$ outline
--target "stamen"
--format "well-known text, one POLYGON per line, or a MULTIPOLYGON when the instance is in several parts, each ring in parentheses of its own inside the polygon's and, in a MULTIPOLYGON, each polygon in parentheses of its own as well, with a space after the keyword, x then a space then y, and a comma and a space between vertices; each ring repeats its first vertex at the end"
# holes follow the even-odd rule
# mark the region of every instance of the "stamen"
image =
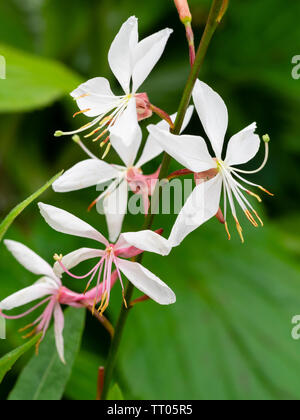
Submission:
POLYGON ((114 264, 115 264, 118 276, 118 277, 120 281, 123 293, 124 293, 124 287, 122 278, 121 273, 118 266, 116 257, 114 255, 114 264))
POLYGON ((262 228, 264 225, 264 224, 262 220, 259 216, 257 212, 254 210, 253 211, 254 213, 257 218, 261 224, 262 228))
POLYGON ((102 159, 105 159, 107 155, 108 155, 111 148, 111 143, 109 143, 102 157, 102 159))
POLYGON ((59 260, 57 261, 65 273, 69 275, 71 277, 77 279, 84 279, 86 278, 95 272, 99 267, 101 262, 97 263, 96 265, 90 272, 83 276, 77 276, 71 273, 64 265, 61 261, 62 260, 59 260))
POLYGON ((96 142, 102 138, 108 131, 106 128, 101 134, 94 139, 93 138, 93 142, 96 142))
POLYGON ((247 184, 255 187, 260 189, 271 196, 273 196, 275 195, 271 193, 260 185, 254 183, 249 181, 241 176, 237 173, 235 168, 232 173, 238 178, 242 181, 247 184))
POLYGON ((89 213, 95 205, 96 205, 99 200, 97 199, 95 199, 89 206, 87 210, 89 213))
POLYGON ((237 218, 235 216, 234 218, 236 222, 236 227, 242 242, 242 243, 246 243, 245 242, 243 235, 243 230, 237 218))
POLYGON ((107 136, 105 140, 101 142, 100 147, 103 148, 108 142, 110 138, 110 136, 107 136))
POLYGON ((39 353, 39 348, 42 341, 42 337, 36 344, 35 349, 35 353, 37 357, 39 353))
POLYGON ((104 305, 105 300, 106 302, 107 295, 107 291, 106 289, 102 296, 101 302, 99 306, 98 311, 100 313, 104 305))
POLYGON ((102 116, 99 116, 92 121, 86 124, 80 128, 76 130, 68 132, 64 132, 59 130, 55 132, 54 136, 56 137, 60 137, 62 136, 79 134, 80 133, 91 127, 95 126, 101 119, 102 116))
POLYGON ((35 335, 37 331, 37 328, 34 328, 31 332, 24 336, 22 336, 22 339, 26 339, 31 337, 35 335))
POLYGON ((261 186, 258 186, 258 188, 262 190, 264 192, 273 197, 274 195, 274 194, 268 191, 268 190, 261 186))
POLYGON ((84 136, 84 138, 88 138, 93 136, 94 134, 98 133, 101 129, 101 127, 98 128, 94 130, 90 133, 84 136))
MULTIPOLYGON (((92 282, 97 272, 97 269, 95 269, 91 278, 87 284, 84 293, 83 291, 84 296, 86 294, 88 289, 89 289, 90 285, 92 282)), ((103 257, 99 264, 100 268, 101 271, 102 264, 104 257, 103 257)))
POLYGON ((258 200, 258 202, 262 203, 262 200, 260 196, 256 194, 249 190, 245 190, 248 194, 254 197, 258 200))
POLYGON ((231 236, 228 226, 227 222, 225 222, 225 229, 227 233, 228 236, 228 240, 231 240, 231 236))
POLYGON ((106 301, 104 305, 99 313, 101 317, 102 317, 109 304, 109 302, 107 296, 106 297, 106 301))
POLYGON ((31 323, 24 327, 19 329, 18 332, 20 333, 24 332, 29 329, 33 327, 35 324, 36 323, 31 323))
POLYGON ((73 118, 74 118, 79 115, 90 111, 92 110, 89 108, 81 111, 76 112, 73 116, 73 118))
POLYGON ((251 214, 249 210, 247 210, 243 211, 245 212, 246 216, 251 223, 254 227, 258 227, 258 224, 257 223, 251 214))

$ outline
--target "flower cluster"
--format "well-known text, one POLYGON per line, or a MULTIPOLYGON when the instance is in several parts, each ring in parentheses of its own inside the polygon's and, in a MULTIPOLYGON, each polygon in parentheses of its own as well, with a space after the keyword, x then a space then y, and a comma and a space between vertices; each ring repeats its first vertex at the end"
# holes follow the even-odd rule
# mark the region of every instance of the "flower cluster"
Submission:
POLYGON ((53 206, 39 203, 39 208, 42 216, 51 228, 61 233, 94 240, 98 245, 95 249, 82 248, 67 255, 55 255, 55 263, 53 268, 32 251, 15 241, 5 241, 7 248, 24 267, 33 273, 42 277, 32 286, 20 291, 0 302, 0 315, 9 319, 20 318, 45 305, 43 312, 29 327, 33 327, 33 333, 42 331, 44 337, 53 315, 57 348, 60 358, 64 362, 63 330, 64 320, 61 305, 91 308, 102 316, 109 304, 112 286, 119 280, 125 305, 131 304, 125 300, 123 276, 145 295, 161 305, 168 305, 177 301, 174 292, 153 273, 134 260, 142 252, 150 252, 166 256, 192 232, 215 215, 224 224, 229 235, 227 207, 231 210, 240 238, 244 241, 242 230, 236 210, 236 203, 240 206, 248 220, 256 227, 263 222, 246 196, 250 195, 261 201, 260 197, 249 189, 250 185, 268 193, 264 188, 245 179, 241 174, 254 173, 264 167, 268 157, 268 138, 264 137, 266 156, 262 166, 256 171, 248 172, 237 167, 253 159, 259 151, 261 140, 255 132, 256 124, 252 124, 232 137, 229 141, 225 157, 223 157, 223 146, 228 124, 228 112, 225 104, 219 95, 206 84, 198 80, 193 91, 193 105, 188 108, 180 135, 172 134, 172 128, 177 115, 169 115, 151 104, 147 94, 137 92, 160 58, 172 31, 165 29, 141 41, 138 38, 138 25, 136 17, 131 17, 124 23, 112 44, 108 56, 110 67, 124 91, 124 96, 115 96, 112 92, 108 81, 101 77, 92 79, 78 87, 71 95, 75 99, 80 110, 74 115, 83 114, 92 120, 78 130, 71 132, 56 131, 55 136, 71 135, 87 154, 89 158, 78 163, 62 175, 53 185, 54 191, 61 193, 73 191, 107 183, 107 187, 89 207, 102 203, 108 226, 109 241, 98 231, 74 215, 53 206), (169 237, 164 239, 161 231, 144 230, 137 232, 121 233, 130 191, 141 196, 145 214, 149 211, 150 198, 156 189, 157 182, 160 178, 160 166, 152 175, 145 175, 141 167, 158 156, 164 151, 185 167, 173 176, 193 173, 196 185, 177 218, 169 237), (200 136, 183 134, 191 119, 195 107, 214 154, 209 153, 206 141, 200 136), (101 146, 106 148, 102 160, 89 151, 77 134, 87 132, 85 139, 101 140, 101 146), (148 125, 149 134, 140 157, 138 158, 142 142, 142 132, 139 122, 152 116, 154 111, 163 119, 156 125, 148 125), (78 280, 86 279, 85 292, 81 294, 75 293, 61 285, 64 274, 78 280), (8 316, 5 312, 40 299, 44 299, 22 315, 8 316), (86 274, 79 276, 72 273, 72 269, 81 263, 93 259, 94 263, 86 274), (123 162, 123 165, 109 164, 103 160, 112 146, 123 162), (224 210, 219 209, 222 195, 224 199, 224 210))

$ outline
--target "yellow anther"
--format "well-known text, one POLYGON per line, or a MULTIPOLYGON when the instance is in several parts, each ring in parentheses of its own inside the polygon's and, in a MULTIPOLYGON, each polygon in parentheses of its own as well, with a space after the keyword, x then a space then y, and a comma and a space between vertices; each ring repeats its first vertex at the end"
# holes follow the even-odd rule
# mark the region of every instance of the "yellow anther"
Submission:
POLYGON ((125 293, 123 289, 122 291, 122 295, 125 308, 128 309, 128 305, 125 297, 125 293))
POLYGON ((261 224, 262 228, 264 225, 264 224, 262 220, 259 216, 257 212, 254 210, 253 211, 254 213, 257 218, 261 224))
POLYGON ((88 138, 92 136, 101 130, 101 127, 98 128, 94 130, 90 133, 84 136, 84 138, 88 138))
POLYGON ((266 193, 271 196, 274 196, 274 194, 270 192, 261 186, 259 186, 257 187, 266 193))
POLYGON ((254 227, 258 227, 258 225, 254 218, 250 212, 249 210, 245 210, 245 214, 248 219, 254 227))
POLYGON ((35 325, 31 323, 31 324, 28 325, 24 327, 19 329, 18 332, 24 332, 30 328, 34 326, 35 325))
POLYGON ((35 329, 26 335, 21 337, 23 338, 21 339, 26 339, 31 337, 35 335, 36 331, 36 327, 35 329))
POLYGON ((243 233, 243 231, 241 226, 237 218, 235 216, 234 218, 236 222, 236 227, 242 242, 243 244, 245 241, 243 235, 242 231, 243 233))
POLYGON ((225 222, 225 229, 227 233, 228 236, 228 240, 231 240, 231 236, 228 226, 227 222, 225 222))
POLYGON ((60 254, 61 255, 55 254, 53 258, 54 258, 54 260, 58 262, 62 261, 63 257, 63 256, 64 255, 60 254))
MULTIPOLYGON (((99 136, 94 139, 93 138, 93 142, 96 142, 104 136, 108 131, 106 128, 99 136)), ((105 142, 104 140, 103 144, 105 142)), ((101 144, 100 147, 102 147, 101 144)), ((109 135, 108 138, 109 140, 109 135)), ((107 140, 106 141, 107 143, 107 140)))
POLYGON ((73 119, 74 118, 79 115, 90 111, 92 110, 89 108, 87 109, 85 109, 77 112, 73 115, 73 119))
POLYGON ((111 143, 109 143, 102 157, 103 160, 107 155, 108 155, 111 148, 111 143))
POLYGON ((254 197, 261 203, 262 201, 261 197, 258 195, 249 190, 245 191, 250 195, 254 197))

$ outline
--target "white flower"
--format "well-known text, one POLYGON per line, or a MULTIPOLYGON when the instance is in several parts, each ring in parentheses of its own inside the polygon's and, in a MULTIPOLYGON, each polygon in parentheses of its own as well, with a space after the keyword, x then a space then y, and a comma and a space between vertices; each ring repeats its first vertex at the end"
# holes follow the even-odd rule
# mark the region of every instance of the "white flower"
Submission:
MULTIPOLYGON (((139 119, 146 118, 153 113, 147 109, 148 103, 147 94, 137 94, 138 90, 150 73, 160 58, 164 50, 169 37, 172 32, 170 29, 164 29, 150 36, 139 42, 138 37, 138 22, 137 18, 133 16, 128 19, 122 26, 114 40, 109 51, 108 58, 111 69, 124 91, 125 95, 121 96, 115 96, 111 90, 107 79, 100 77, 94 78, 79 86, 71 95, 76 101, 81 113, 89 117, 93 118, 93 120, 78 130, 66 133, 60 131, 56 132, 56 136, 77 134, 93 127, 96 127, 87 137, 98 134, 97 140, 103 137, 108 131, 111 126, 118 125, 121 117, 126 121, 127 109, 133 106, 137 110, 139 119)), ((109 139, 105 139, 103 143, 107 143, 109 139)))
MULTIPOLYGON (((137 115, 135 107, 128 108, 126 127, 123 127, 123 121, 116 127, 112 127, 111 132, 111 142, 123 161, 125 166, 110 165, 102 160, 96 158, 83 161, 77 164, 61 176, 53 185, 54 191, 63 193, 77 190, 105 183, 111 180, 111 183, 105 191, 93 202, 91 207, 98 202, 103 199, 103 206, 107 221, 110 239, 113 243, 119 236, 127 209, 128 197, 128 192, 129 188, 135 193, 142 195, 144 204, 144 210, 147 214, 149 206, 149 197, 153 194, 159 173, 159 171, 151 175, 144 175, 141 167, 162 153, 163 149, 150 135, 147 141, 142 155, 137 162, 137 156, 142 140, 142 132, 137 120, 137 115), (131 144, 130 147, 124 145, 131 144)), ((193 111, 193 107, 189 107, 182 129, 182 131, 186 128, 191 118, 193 111)), ((167 122, 163 120, 156 125, 163 130, 168 132, 170 127, 167 122)), ((176 114, 170 118, 175 122, 176 114)))
POLYGON ((185 204, 176 221, 169 239, 171 246, 178 246, 186 236, 208 220, 217 214, 220 204, 222 189, 224 193, 224 215, 226 229, 230 238, 227 222, 227 199, 236 223, 237 229, 243 242, 242 229, 237 216, 234 199, 238 203, 251 223, 257 228, 258 222, 263 224, 257 213, 244 195, 245 192, 261 201, 260 197, 252 192, 240 182, 257 187, 265 192, 270 193, 261 186, 248 181, 240 176, 239 173, 256 173, 264 167, 268 157, 268 138, 265 142, 266 156, 263 164, 257 171, 244 171, 234 166, 246 163, 255 157, 260 147, 260 137, 255 134, 256 124, 251 125, 232 137, 229 142, 225 159, 222 158, 223 145, 228 123, 228 112, 226 106, 221 97, 206 84, 198 80, 193 91, 193 97, 197 112, 214 151, 215 157, 210 156, 206 143, 202 137, 189 135, 175 136, 152 125, 148 127, 149 131, 161 147, 181 164, 196 174, 196 179, 204 179, 206 175, 208 180, 197 185, 185 204))
MULTIPOLYGON (((0 302, 0 316, 9 319, 18 319, 23 318, 42 306, 46 305, 41 315, 32 323, 20 331, 24 331, 32 327, 34 328, 32 332, 26 335, 24 338, 29 337, 36 333, 43 332, 42 337, 38 344, 42 341, 50 325, 51 318, 54 317, 54 329, 56 345, 59 356, 62 362, 65 363, 64 352, 64 340, 63 336, 64 324, 64 316, 60 305, 66 305, 74 307, 84 307, 91 306, 102 299, 102 291, 103 287, 93 289, 88 293, 84 294, 80 294, 73 292, 62 285, 61 280, 62 271, 56 263, 53 268, 45 261, 35 253, 24 245, 15 241, 7 240, 4 242, 6 246, 20 264, 24 266, 29 271, 37 275, 44 276, 31 286, 23 289, 6 298, 0 302), (28 304, 43 298, 45 298, 24 313, 14 316, 9 316, 3 313, 28 304)), ((68 270, 73 268, 73 263, 72 256, 67 254, 65 263, 68 270)), ((112 279, 111 286, 115 283, 115 278, 112 279)))
POLYGON ((59 232, 80 237, 92 239, 105 246, 105 249, 90 249, 86 248, 80 249, 72 253, 65 257, 57 257, 57 269, 70 275, 75 278, 82 279, 91 276, 87 285, 87 289, 93 280, 97 277, 97 289, 103 273, 103 286, 101 291, 103 296, 99 309, 99 313, 103 313, 109 304, 111 284, 112 267, 115 265, 122 288, 124 297, 124 288, 121 273, 123 273, 133 285, 156 302, 162 305, 168 305, 174 303, 176 299, 174 292, 156 276, 137 262, 126 261, 126 259, 131 258, 145 251, 152 252, 162 255, 168 255, 171 249, 167 240, 154 232, 150 231, 143 231, 136 233, 128 233, 122 234, 116 244, 112 244, 99 232, 83 221, 71 214, 61 209, 41 203, 38 204, 42 215, 47 223, 54 229, 59 232), (90 272, 81 277, 75 276, 66 268, 70 266, 74 267, 83 261, 87 260, 97 258, 97 263, 90 272))
POLYGON ((42 315, 32 324, 29 327, 37 325, 35 332, 39 332, 43 331, 44 338, 53 314, 54 315, 55 325, 55 337, 58 354, 63 363, 65 363, 64 358, 63 330, 64 326, 64 319, 58 298, 59 292, 62 286, 60 278, 52 267, 36 254, 28 248, 20 243, 14 241, 6 240, 5 245, 18 261, 21 264, 28 270, 37 275, 44 276, 34 284, 12 295, 0 302, 0 315, 10 319, 17 319, 27 315, 47 302, 47 306, 42 315), (2 311, 12 310, 47 296, 48 297, 25 313, 21 315, 9 317, 3 314, 2 311))

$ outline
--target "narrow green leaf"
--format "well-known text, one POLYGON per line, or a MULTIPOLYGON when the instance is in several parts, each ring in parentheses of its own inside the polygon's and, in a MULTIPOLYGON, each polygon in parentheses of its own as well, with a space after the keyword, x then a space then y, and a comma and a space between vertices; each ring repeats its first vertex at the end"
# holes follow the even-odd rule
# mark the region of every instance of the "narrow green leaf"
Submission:
POLYGON ((65 388, 70 376, 74 362, 79 350, 85 322, 85 309, 69 308, 65 312, 65 327, 64 331, 65 351, 66 365, 62 364, 58 356, 55 343, 53 326, 47 334, 45 339, 41 345, 38 357, 34 356, 24 369, 19 378, 15 387, 9 397, 9 400, 59 400, 62 398, 65 388))
POLYGON ((0 383, 1 383, 4 377, 17 361, 18 359, 35 345, 41 337, 43 333, 36 335, 34 338, 27 342, 23 345, 12 351, 0 359, 0 383))
POLYGON ((124 397, 122 392, 118 384, 117 383, 113 385, 108 394, 108 396, 107 400, 124 400, 124 397))
POLYGON ((49 181, 42 187, 37 191, 21 203, 14 208, 4 220, 0 225, 0 242, 1 242, 5 234, 11 225, 14 221, 20 214, 23 210, 35 200, 51 186, 55 181, 57 179, 62 175, 63 171, 62 171, 54 177, 49 181))

